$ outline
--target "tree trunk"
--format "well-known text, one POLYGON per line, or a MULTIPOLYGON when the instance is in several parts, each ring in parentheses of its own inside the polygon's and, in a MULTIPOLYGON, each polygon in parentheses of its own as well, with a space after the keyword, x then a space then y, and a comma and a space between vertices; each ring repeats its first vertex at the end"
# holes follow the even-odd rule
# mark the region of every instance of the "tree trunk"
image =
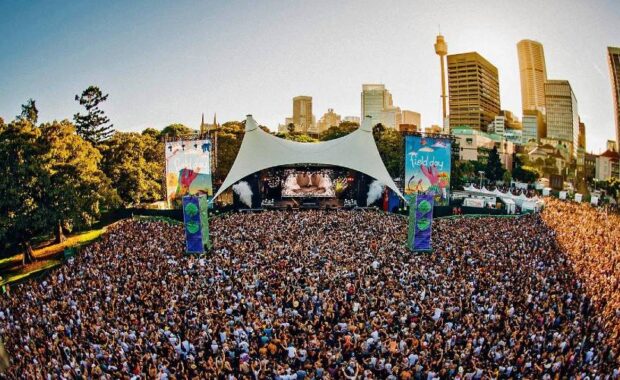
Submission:
POLYGON ((63 232, 63 229, 61 221, 59 219, 57 226, 55 230, 55 243, 58 244, 63 242, 67 239, 66 238, 63 232))
POLYGON ((31 263, 36 260, 34 256, 33 250, 29 242, 25 242, 24 244, 23 263, 23 265, 31 263))

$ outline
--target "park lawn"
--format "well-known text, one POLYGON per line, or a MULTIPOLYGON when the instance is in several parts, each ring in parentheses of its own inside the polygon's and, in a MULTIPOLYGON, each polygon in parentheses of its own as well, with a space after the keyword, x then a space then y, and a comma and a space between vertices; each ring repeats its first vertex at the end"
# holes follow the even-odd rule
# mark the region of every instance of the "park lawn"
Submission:
MULTIPOLYGON (((49 245, 33 250, 34 256, 38 260, 51 258, 63 252, 65 248, 81 246, 82 245, 91 242, 101 236, 105 232, 106 227, 100 229, 92 230, 77 234, 69 237, 62 243, 49 245)), ((11 257, 5 258, 0 260, 0 274, 6 270, 16 265, 20 265, 24 255, 21 253, 11 257)))
POLYGON ((18 281, 38 272, 48 269, 52 268, 61 264, 63 262, 60 260, 53 259, 47 260, 37 261, 33 263, 29 264, 9 273, 2 277, 2 280, 0 280, 0 286, 18 281))

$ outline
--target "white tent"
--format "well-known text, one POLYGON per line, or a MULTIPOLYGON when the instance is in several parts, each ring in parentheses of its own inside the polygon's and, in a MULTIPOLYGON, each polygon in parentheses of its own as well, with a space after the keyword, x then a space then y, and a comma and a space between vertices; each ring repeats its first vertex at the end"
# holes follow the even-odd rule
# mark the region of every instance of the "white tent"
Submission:
POLYGON ((372 126, 370 117, 367 117, 357 130, 341 138, 319 143, 303 143, 290 141, 276 137, 262 130, 252 116, 248 114, 245 125, 245 133, 240 150, 230 171, 214 198, 238 181, 255 172, 277 166, 299 164, 321 164, 338 166, 358 171, 372 177, 392 190, 402 198, 403 196, 391 178, 381 159, 372 134, 372 126))

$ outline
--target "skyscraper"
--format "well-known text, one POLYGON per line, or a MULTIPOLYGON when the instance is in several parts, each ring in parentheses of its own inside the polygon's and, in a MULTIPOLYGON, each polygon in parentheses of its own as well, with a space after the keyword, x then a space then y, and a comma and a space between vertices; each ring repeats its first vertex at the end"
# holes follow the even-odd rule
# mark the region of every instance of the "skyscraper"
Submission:
POLYGON ((363 84, 361 96, 361 117, 362 121, 367 115, 371 117, 373 125, 380 123, 388 128, 396 128, 400 117, 401 112, 399 108, 394 106, 391 93, 387 90, 383 84, 363 84))
POLYGON ((620 47, 608 47, 608 59, 609 63, 612 86, 613 97, 614 103, 614 113, 616 126, 616 142, 619 147, 620 145, 620 47))
POLYGON ((537 110, 545 114, 545 101, 544 84, 547 79, 544 51, 542 44, 536 41, 528 40, 522 40, 517 45, 519 64, 521 85, 522 105, 523 110, 537 110))
POLYGON ((576 98, 569 82, 565 80, 546 80, 545 85, 546 123, 547 123, 547 140, 553 140, 563 145, 567 146, 573 157, 577 158, 577 153, 579 130, 579 120, 577 102, 576 98))
POLYGON ((475 51, 447 56, 449 97, 449 120, 450 128, 467 125, 474 129, 486 131, 487 127, 500 112, 500 100, 498 71, 496 67, 475 51))
POLYGON ((292 121, 295 126, 295 130, 299 132, 307 133, 309 129, 312 130, 313 126, 312 101, 312 96, 298 96, 293 98, 293 114, 292 121))

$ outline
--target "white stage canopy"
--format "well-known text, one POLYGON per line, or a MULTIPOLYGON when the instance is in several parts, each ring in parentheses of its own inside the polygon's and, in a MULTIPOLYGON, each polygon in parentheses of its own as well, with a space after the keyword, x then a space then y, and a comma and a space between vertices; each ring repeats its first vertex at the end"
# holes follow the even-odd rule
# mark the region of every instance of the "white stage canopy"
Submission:
POLYGON ((300 143, 279 138, 262 130, 252 116, 248 114, 245 124, 245 133, 240 150, 231 169, 223 183, 215 195, 214 199, 229 187, 250 174, 266 169, 283 165, 306 164, 321 164, 338 166, 358 171, 372 177, 392 190, 402 198, 404 197, 393 181, 381 159, 372 134, 372 122, 368 116, 357 130, 341 138, 319 143, 300 143))

